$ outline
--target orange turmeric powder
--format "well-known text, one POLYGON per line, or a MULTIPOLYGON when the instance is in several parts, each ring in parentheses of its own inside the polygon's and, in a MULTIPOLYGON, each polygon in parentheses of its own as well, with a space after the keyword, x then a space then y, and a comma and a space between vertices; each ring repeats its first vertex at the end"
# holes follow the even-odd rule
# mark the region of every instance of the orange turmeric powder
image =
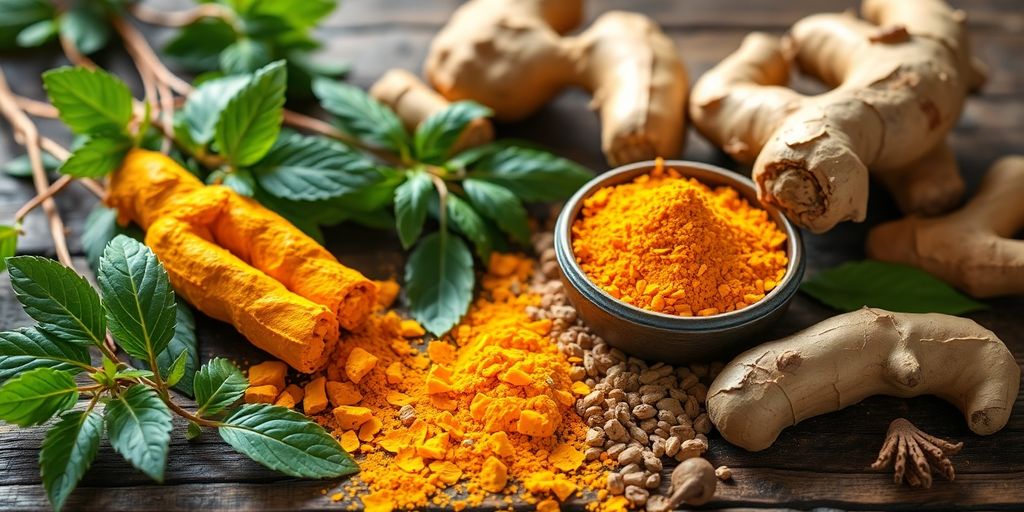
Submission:
POLYGON ((676 170, 663 167, 660 161, 654 170, 627 183, 600 189, 584 201, 582 210, 572 227, 572 245, 577 262, 592 281, 609 294, 629 304, 652 311, 683 316, 705 316, 741 309, 763 298, 784 276, 787 259, 783 244, 787 237, 763 210, 752 206, 731 187, 710 188, 694 179, 683 178, 676 170))
POLYGON ((201 311, 214 318, 230 322, 255 345, 271 353, 298 370, 309 373, 322 368, 339 337, 339 328, 354 329, 360 327, 376 306, 376 285, 357 271, 341 265, 333 255, 280 216, 224 186, 206 186, 171 159, 159 153, 136 149, 129 152, 121 168, 113 175, 107 203, 117 209, 120 223, 135 222, 147 231, 145 242, 163 263, 176 290, 201 311))

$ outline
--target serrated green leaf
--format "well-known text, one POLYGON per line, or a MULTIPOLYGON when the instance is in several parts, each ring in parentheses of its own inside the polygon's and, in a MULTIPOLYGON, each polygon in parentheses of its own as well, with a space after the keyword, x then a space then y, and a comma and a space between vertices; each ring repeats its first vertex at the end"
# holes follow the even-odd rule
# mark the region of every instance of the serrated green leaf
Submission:
POLYGON ((195 375, 193 388, 198 409, 197 415, 214 414, 233 404, 242 398, 249 384, 244 375, 229 361, 223 358, 216 358, 203 365, 195 375))
POLYGON ((108 243, 117 235, 125 235, 140 241, 144 238, 144 233, 134 224, 123 227, 117 223, 117 210, 104 206, 101 202, 97 204, 85 219, 81 238, 81 242, 89 265, 95 273, 99 267, 100 259, 108 243))
POLYGON ((202 432, 202 428, 197 423, 190 421, 187 428, 186 435, 186 441, 192 441, 196 439, 200 436, 202 432))
POLYGON ((910 313, 938 313, 958 315, 989 307, 964 295, 946 283, 923 271, 914 267, 874 260, 846 262, 839 266, 819 272, 801 285, 801 291, 834 308, 844 311, 853 311, 865 306, 910 313))
POLYGON ((61 119, 74 133, 87 135, 116 132, 124 132, 132 117, 132 96, 127 86, 120 80, 112 75, 101 70, 92 70, 81 68, 63 67, 43 73, 44 86, 51 101, 58 110, 61 119))
POLYGON ((223 174, 220 184, 230 188, 242 196, 250 197, 254 195, 256 186, 255 179, 252 174, 248 169, 239 169, 235 171, 223 174))
POLYGON ((94 178, 101 177, 111 173, 119 168, 132 144, 130 139, 122 135, 112 135, 108 136, 90 136, 83 145, 74 151, 71 155, 59 168, 59 173, 79 178, 89 177, 94 178))
POLYGON ((214 137, 218 120, 222 112, 232 98, 245 86, 249 83, 250 77, 246 75, 230 76, 206 81, 197 87, 187 100, 179 115, 191 138, 197 145, 205 147, 214 137))
POLYGON ((530 232, 527 213, 520 200, 515 194, 501 186, 480 180, 472 179, 466 179, 462 184, 470 202, 476 211, 495 222, 501 230, 508 234, 517 242, 524 245, 529 244, 530 232))
POLYGON ((18 230, 11 226, 0 226, 0 272, 5 271, 7 267, 7 258, 14 256, 17 248, 17 244, 18 230))
POLYGON ((177 34, 164 48, 165 53, 180 64, 190 70, 199 72, 217 69, 219 65, 219 57, 221 52, 230 45, 235 42, 238 37, 231 25, 218 18, 203 18, 183 28, 177 34))
POLYGON ((100 443, 104 425, 102 416, 97 410, 68 412, 45 434, 39 456, 39 462, 43 485, 54 510, 61 510, 66 499, 74 489, 90 466, 97 452, 100 443))
POLYGON ((110 330, 119 346, 132 356, 149 361, 153 359, 166 348, 174 334, 176 308, 174 295, 166 271, 152 251, 138 241, 123 235, 118 235, 108 245, 101 259, 98 277, 110 330))
POLYGON ((312 137, 295 134, 283 135, 269 152, 253 169, 256 180, 270 195, 296 201, 311 201, 333 199, 359 195, 369 187, 381 181, 383 177, 374 163, 362 155, 339 143, 318 137, 312 137))
POLYGON ((148 370, 132 369, 127 369, 116 372, 114 376, 115 379, 122 379, 145 378, 153 377, 154 373, 148 370))
POLYGON ((172 364, 165 379, 165 383, 169 386, 174 386, 179 383, 185 374, 186 363, 189 359, 189 354, 186 352, 181 352, 172 364))
POLYGON ((263 68, 230 100, 220 115, 216 126, 215 140, 221 154, 227 158, 230 163, 236 166, 249 166, 260 160, 269 150, 278 137, 283 119, 283 112, 286 78, 284 61, 278 61, 263 68))
POLYGON ((0 384, 23 373, 36 368, 45 367, 64 372, 79 373, 90 363, 89 352, 85 346, 67 343, 46 334, 35 327, 28 327, 0 333, 0 384))
POLYGON ((432 115, 418 125, 414 137, 414 146, 416 159, 421 162, 435 164, 440 164, 444 162, 451 152, 459 137, 474 120, 490 116, 493 112, 489 109, 477 103, 470 101, 459 101, 432 115))
POLYGON ((24 427, 41 424, 59 413, 72 407, 77 400, 79 393, 71 374, 51 368, 41 367, 26 372, 6 381, 0 389, 0 420, 24 427))
POLYGON ((94 1, 82 0, 75 3, 73 7, 63 14, 60 18, 60 29, 61 35, 71 42, 77 50, 86 55, 92 54, 103 48, 108 42, 110 35, 110 25, 105 18, 102 3, 94 1))
POLYGON ((448 218, 457 231, 473 242, 477 254, 483 262, 489 261, 492 245, 489 231, 483 218, 474 210, 470 204, 453 194, 449 194, 446 201, 448 218))
POLYGON ((154 389, 137 383, 111 399, 106 406, 105 418, 110 445, 136 468, 158 482, 163 481, 172 427, 172 417, 167 407, 160 399, 154 389))
POLYGON ((16 39, 18 46, 25 48, 31 48, 40 46, 54 39, 58 32, 58 26, 54 20, 49 19, 36 22, 26 27, 19 32, 16 39))
POLYGON ((305 478, 334 478, 358 473, 358 465, 322 427, 303 415, 284 407, 265 404, 247 404, 240 408, 225 420, 225 424, 219 428, 219 433, 224 440, 238 451, 269 468, 291 476, 305 478))
POLYGON ((424 171, 413 171, 408 174, 408 178, 396 189, 394 198, 395 206, 395 216, 398 235, 404 249, 409 249, 421 235, 425 221, 429 203, 432 198, 437 199, 433 181, 424 171))
POLYGON ((337 4, 336 0, 304 0, 300 2, 271 2, 265 1, 253 3, 251 13, 278 18, 284 21, 287 25, 299 29, 311 28, 334 10, 337 4))
POLYGON ((83 277, 56 261, 36 256, 18 256, 7 259, 13 288, 26 313, 40 323, 40 329, 64 341, 81 344, 102 344, 106 334, 106 324, 99 298, 95 291, 83 277))
POLYGON ((437 232, 424 237, 410 256, 405 269, 406 290, 412 316, 433 334, 440 336, 452 328, 466 312, 471 301, 475 277, 472 256, 462 240, 446 232, 437 232))
MULTIPOLYGON (((176 318, 174 334, 166 349, 157 356, 157 365, 162 375, 169 375, 173 366, 179 357, 185 357, 183 376, 177 383, 168 383, 168 385, 189 396, 193 396, 193 380, 198 364, 198 357, 197 342, 195 332, 195 321, 190 308, 184 301, 178 298, 176 302, 176 318)), ((149 368, 149 362, 136 358, 132 358, 132 363, 138 366, 149 368)))
POLYGON ((265 43, 248 38, 241 38, 223 50, 220 55, 220 67, 225 73, 230 75, 251 73, 268 64, 271 60, 270 50, 265 43))
POLYGON ((567 198, 593 177, 592 173, 578 164, 540 150, 517 147, 506 147, 484 155, 473 164, 469 177, 497 184, 511 191, 524 201, 555 201, 567 198))
MULTIPOLYGON (((3 172, 11 176, 22 178, 32 177, 32 171, 31 162, 27 154, 25 154, 8 161, 2 168, 3 172)), ((43 166, 46 171, 53 171, 59 168, 61 162, 48 153, 42 152, 41 157, 43 166)))
POLYGON ((388 108, 357 87, 320 77, 313 82, 314 93, 320 100, 324 109, 336 116, 336 121, 341 130, 369 145, 389 150, 400 155, 410 155, 411 148, 409 136, 398 117, 388 108))
POLYGON ((56 14, 52 3, 46 0, 0 0, 0 10, 3 14, 0 18, 0 49, 11 49, 15 47, 16 36, 26 27, 37 22, 53 18, 56 14))

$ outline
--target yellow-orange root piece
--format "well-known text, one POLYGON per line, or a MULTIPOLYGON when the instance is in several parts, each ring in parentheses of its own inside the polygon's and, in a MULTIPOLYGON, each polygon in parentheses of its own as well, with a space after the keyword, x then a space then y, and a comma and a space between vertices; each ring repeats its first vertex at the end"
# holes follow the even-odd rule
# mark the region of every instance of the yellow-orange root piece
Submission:
POLYGON ((280 216, 224 186, 206 186, 170 158, 155 152, 132 150, 112 179, 107 204, 117 209, 120 223, 135 222, 147 231, 145 240, 166 268, 173 286, 185 299, 207 315, 232 324, 255 345, 301 371, 312 372, 322 368, 339 335, 339 328, 356 329, 366 320, 375 305, 376 286, 357 271, 341 265, 333 255, 280 216))
POLYGON ((709 71, 695 84, 689 114, 700 132, 739 161, 752 162, 760 199, 782 209, 789 218, 814 232, 825 232, 841 221, 862 221, 866 215, 869 171, 886 185, 904 211, 936 215, 956 205, 965 187, 945 138, 959 117, 966 95, 985 81, 982 68, 970 55, 963 11, 953 10, 941 0, 863 0, 864 21, 850 14, 818 14, 798 21, 785 41, 763 33, 750 33, 737 51, 709 71), (809 97, 787 88, 792 63, 834 89, 824 94, 809 97))
POLYGON ((498 120, 518 120, 530 115, 565 87, 575 85, 590 91, 593 96, 592 104, 600 113, 602 124, 602 148, 609 163, 616 165, 659 157, 674 157, 682 151, 688 81, 685 69, 674 44, 651 19, 639 14, 615 11, 602 14, 589 29, 575 37, 560 36, 575 27, 582 18, 582 0, 471 0, 458 9, 432 43, 425 65, 427 80, 448 100, 475 100, 493 109, 498 120))
POLYGON ((974 296, 982 298, 1006 295, 1024 294, 1024 241, 1012 239, 1024 226, 1024 156, 1010 156, 1001 159, 992 166, 984 178, 976 195, 962 208, 945 216, 933 218, 910 217, 878 226, 870 231, 867 241, 867 252, 871 258, 916 266, 948 282, 974 296))

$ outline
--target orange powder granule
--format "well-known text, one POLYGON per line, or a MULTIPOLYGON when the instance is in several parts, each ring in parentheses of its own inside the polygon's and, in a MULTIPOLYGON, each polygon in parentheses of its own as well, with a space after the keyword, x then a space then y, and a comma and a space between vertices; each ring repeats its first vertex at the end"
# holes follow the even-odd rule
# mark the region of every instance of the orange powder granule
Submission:
POLYGON ((587 427, 571 407, 580 392, 589 391, 573 384, 568 373, 571 366, 548 337, 551 321, 531 321, 525 308, 539 303, 539 296, 525 292, 533 263, 523 256, 495 255, 481 283, 481 293, 460 325, 448 337, 431 343, 426 354, 410 346, 409 327, 393 311, 372 316, 363 329, 343 339, 327 367, 327 381, 353 384, 362 398, 357 403, 326 410, 314 418, 352 449, 362 469, 354 486, 366 510, 418 509, 432 505, 462 508, 484 504, 508 507, 514 494, 531 504, 544 500, 564 501, 581 491, 602 487, 605 461, 583 462, 582 450, 587 427), (367 353, 378 360, 355 384, 347 373, 350 356, 366 361, 367 353), (452 344, 446 348, 434 343, 452 344))
POLYGON ((710 188, 694 179, 683 178, 675 169, 661 167, 660 161, 656 168, 628 183, 602 188, 585 200, 581 213, 572 226, 572 245, 577 262, 590 279, 609 294, 629 304, 653 311, 684 316, 704 316, 741 309, 763 298, 783 277, 788 260, 783 245, 787 237, 769 217, 766 211, 752 206, 731 187, 710 188))

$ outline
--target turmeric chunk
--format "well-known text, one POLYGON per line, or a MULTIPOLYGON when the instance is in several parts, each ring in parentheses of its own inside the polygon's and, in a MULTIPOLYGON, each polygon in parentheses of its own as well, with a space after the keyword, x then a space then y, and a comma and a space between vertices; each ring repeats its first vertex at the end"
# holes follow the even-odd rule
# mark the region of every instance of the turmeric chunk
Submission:
POLYGON ((422 470, 425 466, 423 458, 416 454, 416 450, 413 446, 400 449, 395 458, 396 464, 403 470, 409 473, 417 473, 422 470))
POLYGON ((525 386, 533 383, 533 381, 529 374, 525 373, 521 368, 514 366, 501 375, 500 379, 503 381, 516 386, 525 386))
POLYGON ((560 512, 560 506, 557 501, 549 498, 538 502, 536 508, 536 512, 560 512))
POLYGON ((308 415, 312 414, 316 414, 323 411, 328 406, 328 401, 325 388, 326 377, 317 377, 309 382, 305 387, 304 394, 303 405, 304 413, 308 415))
POLYGON ((413 398, 406 394, 396 391, 389 391, 385 398, 388 403, 397 407, 400 407, 411 404, 413 402, 413 398))
POLYGON ((361 444, 357 434, 354 430, 347 430, 341 435, 340 444, 345 451, 351 454, 358 450, 361 444))
POLYGON ((388 280, 386 281, 374 281, 377 287, 377 305, 379 309, 384 310, 389 309, 397 298, 400 291, 400 286, 395 280, 388 280))
POLYGON ((429 466, 430 470, 445 484, 450 486, 455 484, 461 479, 462 471, 458 465, 448 461, 434 461, 429 466))
POLYGON ((495 454, 502 457, 512 457, 515 453, 514 448, 511 443, 506 432, 504 431, 497 431, 490 435, 488 446, 492 451, 495 454))
POLYGON ((442 341, 431 341, 428 346, 427 353, 430 360, 438 364, 447 365, 455 361, 456 354, 455 347, 449 343, 442 341))
POLYGON ((274 403, 274 404, 292 409, 303 399, 304 395, 302 388, 294 384, 290 384, 280 393, 274 403))
POLYGON ((387 379, 388 384, 398 384, 402 382, 404 377, 402 369, 402 365, 399 361, 395 361, 388 366, 385 371, 386 381, 387 379))
POLYGON ((565 478, 560 477, 560 478, 555 479, 552 485, 552 490, 558 498, 560 500, 564 502, 566 500, 577 490, 577 485, 565 478))
POLYGON ((448 433, 443 433, 428 440, 423 444, 416 447, 418 455, 425 458, 438 459, 444 459, 446 453, 449 447, 449 442, 450 438, 448 433))
POLYGON ((427 390, 429 394, 433 394, 444 393, 451 391, 451 385, 447 382, 435 377, 427 378, 427 390))
POLYGON ((555 426, 553 421, 544 415, 536 411, 530 410, 523 410, 520 415, 516 427, 517 432, 537 437, 546 437, 552 435, 555 426))
POLYGON ((360 498, 364 507, 364 512, 391 512, 395 507, 394 501, 390 496, 388 491, 379 491, 365 495, 360 498))
POLYGON ((499 460, 492 456, 487 458, 483 464, 480 475, 481 487, 488 491, 495 493, 501 492, 505 488, 508 478, 507 467, 499 460))
POLYGON ((345 364, 345 371, 350 380, 356 384, 360 383, 364 376, 370 372, 377 364, 378 358, 361 347, 357 347, 352 350, 345 364))
POLYGON ((362 395, 354 384, 347 382, 342 382, 328 381, 326 384, 326 392, 333 406, 354 405, 362 400, 362 395))
POLYGON ((364 423, 359 428, 358 435, 359 441, 367 442, 371 441, 376 434, 382 429, 383 425, 382 421, 373 416, 372 418, 364 423))
POLYGON ((584 461, 585 455, 570 444, 563 443, 556 446, 549 455, 548 460, 554 467, 562 471, 567 472, 573 471, 579 467, 584 461))
POLYGON ((357 429, 363 424, 369 421, 372 417, 372 412, 369 408, 354 406, 340 406, 333 409, 334 416, 338 423, 339 427, 344 430, 353 430, 357 429))
POLYGON ((260 386, 251 386, 245 390, 244 401, 247 403, 273 403, 277 397, 279 388, 272 385, 262 385, 260 386))
POLYGON ((284 362, 271 360, 251 366, 248 373, 248 379, 251 386, 273 385, 279 390, 285 388, 285 378, 289 367, 284 362))
POLYGON ((402 336, 408 338, 416 338, 423 337, 426 333, 424 328, 416 321, 411 319, 407 319, 401 321, 400 327, 402 336))

